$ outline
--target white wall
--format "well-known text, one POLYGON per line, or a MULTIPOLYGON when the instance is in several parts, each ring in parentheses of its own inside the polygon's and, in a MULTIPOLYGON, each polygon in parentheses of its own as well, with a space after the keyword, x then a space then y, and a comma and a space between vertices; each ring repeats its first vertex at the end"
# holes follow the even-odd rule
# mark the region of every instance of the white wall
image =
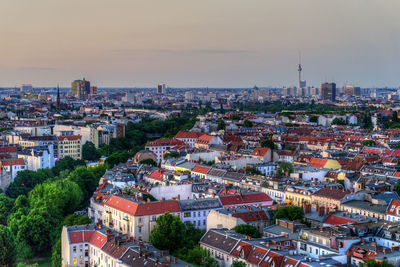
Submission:
POLYGON ((180 199, 192 199, 192 185, 190 184, 184 184, 180 185, 166 186, 161 186, 153 187, 149 193, 155 197, 156 199, 161 200, 164 196, 165 200, 167 200, 178 197, 178 195, 180 195, 180 199))

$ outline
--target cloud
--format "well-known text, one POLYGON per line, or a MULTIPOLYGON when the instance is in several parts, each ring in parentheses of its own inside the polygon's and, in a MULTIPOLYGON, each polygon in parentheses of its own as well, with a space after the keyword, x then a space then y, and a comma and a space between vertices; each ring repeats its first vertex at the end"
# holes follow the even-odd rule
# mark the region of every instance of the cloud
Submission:
POLYGON ((134 53, 142 53, 163 54, 182 55, 187 54, 241 54, 252 54, 257 52, 252 50, 230 49, 117 49, 110 52, 115 53, 121 54, 134 53))

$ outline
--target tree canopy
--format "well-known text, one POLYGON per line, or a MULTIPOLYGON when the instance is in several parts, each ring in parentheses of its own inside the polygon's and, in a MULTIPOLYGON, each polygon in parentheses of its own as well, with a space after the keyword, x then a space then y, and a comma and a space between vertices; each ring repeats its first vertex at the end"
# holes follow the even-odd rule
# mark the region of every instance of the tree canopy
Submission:
POLYGON ((157 162, 150 158, 142 160, 141 159, 140 163, 143 164, 154 166, 157 166, 157 162))
POLYGON ((292 163, 286 162, 285 161, 280 163, 277 169, 277 176, 279 177, 284 176, 282 175, 289 176, 294 171, 292 163))
POLYGON ((276 146, 274 142, 270 139, 265 139, 261 141, 261 147, 267 147, 273 150, 274 148, 275 150, 276 146))
POLYGON ((376 145, 376 142, 373 140, 365 140, 362 142, 364 146, 372 146, 376 145))
POLYGON ((16 247, 14 241, 14 237, 10 231, 6 226, 0 225, 0 266, 7 266, 11 267, 15 266, 16 261, 17 257, 17 252, 16 247))
POLYGON ((89 141, 87 141, 82 147, 82 158, 85 160, 92 161, 98 161, 101 155, 100 154, 93 143, 89 141))
POLYGON ((233 261, 232 265, 230 266, 233 267, 245 267, 247 266, 246 263, 245 263, 241 261, 233 261))
POLYGON ((278 218, 282 218, 287 219, 292 221, 295 220, 302 220, 304 217, 304 212, 302 208, 301 207, 293 206, 282 206, 284 207, 280 207, 275 211, 274 218, 273 216, 274 221, 278 218))
POLYGON ((253 122, 252 122, 249 120, 245 120, 243 124, 244 127, 249 128, 253 127, 253 122))
POLYGON ((235 232, 249 236, 254 238, 258 238, 262 236, 261 235, 258 229, 254 226, 247 224, 242 224, 235 226, 233 229, 235 232))
POLYGON ((365 260, 365 263, 363 264, 361 264, 361 266, 374 267, 394 267, 396 266, 390 263, 386 260, 384 260, 381 262, 379 262, 373 259, 368 259, 370 260, 365 260))

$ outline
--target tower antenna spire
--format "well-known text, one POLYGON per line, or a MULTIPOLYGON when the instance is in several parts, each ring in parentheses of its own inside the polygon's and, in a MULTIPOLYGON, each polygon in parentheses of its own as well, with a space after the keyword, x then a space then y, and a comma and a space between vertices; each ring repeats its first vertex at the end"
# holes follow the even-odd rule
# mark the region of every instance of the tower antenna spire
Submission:
POLYGON ((299 59, 298 70, 299 76, 298 80, 299 78, 298 83, 298 88, 301 88, 301 73, 302 69, 301 60, 301 51, 299 51, 299 59))

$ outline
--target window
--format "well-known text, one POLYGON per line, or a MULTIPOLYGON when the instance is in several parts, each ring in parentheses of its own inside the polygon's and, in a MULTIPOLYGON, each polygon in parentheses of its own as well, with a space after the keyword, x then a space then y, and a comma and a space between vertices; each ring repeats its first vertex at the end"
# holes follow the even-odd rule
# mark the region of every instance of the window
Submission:
POLYGON ((73 246, 73 252, 76 253, 76 246, 73 246))
POLYGON ((142 231, 142 227, 138 227, 138 232, 141 233, 142 231))
POLYGON ((184 212, 184 217, 187 218, 187 217, 191 217, 191 212, 184 212))

